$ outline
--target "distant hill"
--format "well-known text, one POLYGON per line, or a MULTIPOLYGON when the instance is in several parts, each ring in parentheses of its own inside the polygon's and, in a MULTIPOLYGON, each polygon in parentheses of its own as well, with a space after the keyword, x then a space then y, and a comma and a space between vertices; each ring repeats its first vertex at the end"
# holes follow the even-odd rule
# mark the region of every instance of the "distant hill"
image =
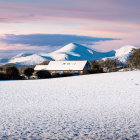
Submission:
POLYGON ((105 53, 103 52, 98 52, 91 49, 82 45, 76 43, 72 43, 70 44, 69 44, 65 46, 60 49, 48 54, 44 54, 44 55, 42 53, 42 56, 45 56, 49 57, 55 60, 86 60, 90 61, 93 60, 97 60, 107 57, 111 57, 115 55, 115 51, 110 51, 105 53))
POLYGON ((129 59, 130 53, 131 52, 133 48, 137 48, 133 46, 124 46, 117 50, 113 50, 108 52, 98 52, 91 49, 82 45, 75 43, 71 43, 63 47, 62 48, 50 53, 37 53, 39 54, 31 53, 21 53, 10 59, 0 59, 0 63, 2 64, 9 63, 13 63, 17 65, 28 66, 32 65, 39 64, 47 60, 86 60, 90 61, 93 60, 97 60, 109 58, 114 59, 116 58, 123 63, 124 63, 129 59))
MULTIPOLYGON (((129 58, 131 54, 131 51, 134 49, 136 49, 136 47, 128 45, 124 46, 119 49, 115 50, 115 56, 111 57, 108 57, 112 59, 117 59, 121 62, 125 64, 129 58)), ((106 59, 105 57, 104 60, 106 59)))

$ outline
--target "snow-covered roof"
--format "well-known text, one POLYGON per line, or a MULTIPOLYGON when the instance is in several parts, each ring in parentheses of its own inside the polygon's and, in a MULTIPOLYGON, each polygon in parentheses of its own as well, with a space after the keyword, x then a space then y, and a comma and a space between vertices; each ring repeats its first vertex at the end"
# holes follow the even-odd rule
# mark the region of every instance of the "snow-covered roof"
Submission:
POLYGON ((35 70, 83 70, 85 66, 87 63, 87 61, 50 61, 48 65, 36 65, 35 70))
POLYGON ((34 69, 35 70, 49 70, 47 69, 48 65, 36 65, 34 69))

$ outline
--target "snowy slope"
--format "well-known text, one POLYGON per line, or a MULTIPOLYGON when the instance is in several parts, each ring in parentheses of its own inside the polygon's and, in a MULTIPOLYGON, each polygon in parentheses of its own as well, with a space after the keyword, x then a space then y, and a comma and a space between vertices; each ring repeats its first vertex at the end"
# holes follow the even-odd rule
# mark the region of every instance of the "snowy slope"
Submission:
POLYGON ((125 62, 129 59, 131 51, 134 49, 136 49, 136 47, 128 45, 126 46, 124 46, 117 50, 116 51, 115 57, 119 59, 118 60, 124 63, 127 63, 125 62))
POLYGON ((132 49, 136 49, 136 47, 128 45, 126 46, 124 46, 119 49, 115 50, 116 52, 115 56, 118 57, 120 56, 129 54, 132 50, 132 49))
MULTIPOLYGON (((117 59, 121 62, 125 64, 129 58, 131 54, 131 51, 134 49, 136 49, 136 47, 128 45, 124 46, 119 49, 115 50, 115 56, 111 57, 108 57, 112 59, 117 59)), ((106 59, 105 57, 104 60, 106 59)))
POLYGON ((22 54, 24 53, 20 54, 16 56, 9 60, 9 63, 15 63, 17 65, 26 65, 27 66, 32 65, 39 64, 45 61, 46 59, 41 56, 37 54, 22 54))
POLYGON ((105 57, 109 57, 114 56, 114 51, 106 52, 108 53, 98 52, 93 50, 82 45, 76 43, 73 43, 69 44, 65 46, 60 49, 46 55, 48 56, 52 58, 52 59, 59 60, 87 60, 89 61, 94 60, 98 60, 105 57))
POLYGON ((9 60, 8 63, 15 63, 17 65, 32 65, 39 64, 46 60, 78 60, 86 60, 90 61, 93 60, 97 60, 101 59, 105 57, 110 57, 114 56, 115 52, 116 51, 105 52, 107 53, 102 52, 98 52, 86 47, 76 43, 72 43, 62 47, 62 48, 51 53, 46 54, 46 53, 35 54, 31 53, 22 53, 17 55, 9 60))
POLYGON ((0 139, 91 139, 104 140, 108 139, 115 140, 129 139, 138 140, 140 139, 140 71, 135 71, 131 72, 121 72, 102 74, 98 74, 54 79, 34 80, 12 81, 1 81, 0 84, 0 139))

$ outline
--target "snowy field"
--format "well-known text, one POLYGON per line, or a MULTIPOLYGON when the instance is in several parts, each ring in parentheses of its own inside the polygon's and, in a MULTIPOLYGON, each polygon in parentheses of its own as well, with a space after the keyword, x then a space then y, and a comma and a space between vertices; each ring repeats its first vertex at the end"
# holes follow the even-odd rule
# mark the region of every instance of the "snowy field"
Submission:
POLYGON ((102 74, 97 74, 73 77, 39 80, 8 81, 0 81, 0 139, 46 139, 95 139, 99 140, 106 139, 126 139, 126 138, 135 140, 140 138, 140 71, 135 71, 131 72, 121 72, 102 74))

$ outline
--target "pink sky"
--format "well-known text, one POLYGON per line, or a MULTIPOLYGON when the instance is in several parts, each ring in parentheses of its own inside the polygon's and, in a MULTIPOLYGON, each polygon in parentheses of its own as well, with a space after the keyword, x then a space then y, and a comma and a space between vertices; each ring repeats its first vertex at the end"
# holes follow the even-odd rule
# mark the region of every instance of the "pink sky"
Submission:
MULTIPOLYGON (((26 0, 22 1, 16 0, 10 1, 12 0, 0 0, 0 36, 1 38, 6 34, 26 35, 31 34, 56 34, 77 35, 81 35, 94 37, 111 38, 119 38, 120 40, 107 41, 103 41, 94 43, 94 45, 89 47, 99 50, 106 51, 118 48, 124 45, 128 45, 140 46, 140 39, 139 41, 140 33, 140 1, 138 0, 77 0, 70 0, 72 1, 64 0, 29 0, 31 1, 26 0)), ((33 49, 37 46, 31 46, 27 48, 27 45, 23 44, 10 44, 6 42, 0 42, 0 50, 12 50, 29 49, 33 49)))

